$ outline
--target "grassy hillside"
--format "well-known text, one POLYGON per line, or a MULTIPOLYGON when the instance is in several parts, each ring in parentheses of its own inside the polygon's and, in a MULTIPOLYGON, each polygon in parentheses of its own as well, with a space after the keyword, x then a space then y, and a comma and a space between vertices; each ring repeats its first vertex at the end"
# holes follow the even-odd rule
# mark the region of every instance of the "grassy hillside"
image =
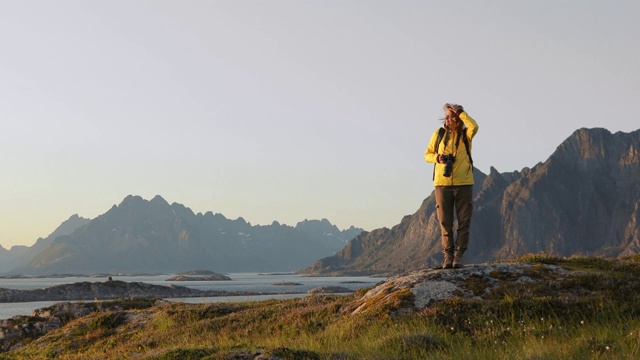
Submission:
MULTIPOLYGON (((218 304, 169 304, 126 310, 99 311, 73 321, 20 349, 0 355, 1 359, 253 359, 260 355, 262 359, 516 359, 630 359, 640 356, 640 256, 623 260, 592 258, 560 259, 541 255, 532 255, 518 260, 532 263, 530 276, 549 277, 548 287, 506 286, 490 298, 481 300, 456 297, 435 303, 422 311, 415 311, 411 291, 398 291, 386 293, 374 298, 364 296, 366 289, 347 296, 318 295, 300 299, 218 304), (553 264, 575 273, 570 281, 555 282, 552 275, 536 264, 553 264), (354 310, 364 305, 368 310, 354 314, 354 310)), ((480 294, 486 286, 481 279, 468 278, 466 284, 480 294)), ((494 274, 507 280, 510 274, 494 274)))

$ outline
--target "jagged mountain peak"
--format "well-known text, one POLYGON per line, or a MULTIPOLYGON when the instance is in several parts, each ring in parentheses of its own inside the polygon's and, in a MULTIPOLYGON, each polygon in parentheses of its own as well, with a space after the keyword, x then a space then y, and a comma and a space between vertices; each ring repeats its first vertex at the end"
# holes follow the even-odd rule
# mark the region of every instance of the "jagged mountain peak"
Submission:
POLYGON ((122 201, 119 206, 129 206, 147 202, 147 200, 143 199, 141 196, 137 195, 127 195, 122 201))
POLYGON ((174 212, 177 216, 187 217, 191 217, 195 216, 195 214, 190 208, 185 206, 182 204, 174 202, 170 206, 170 207, 174 212))
POLYGON ((134 207, 147 206, 151 205, 159 207, 170 207, 169 203, 162 197, 159 195, 154 196, 151 200, 147 200, 139 195, 127 195, 121 202, 118 206, 123 208, 130 207, 134 207))
POLYGON ((493 167, 490 168, 490 173, 485 180, 482 185, 482 191, 484 191, 497 185, 499 186, 507 183, 508 181, 506 178, 493 167))
POLYGON ((594 159, 603 158, 605 151, 604 147, 606 142, 605 138, 610 138, 611 134, 607 129, 587 129, 583 128, 578 130, 577 130, 562 143, 558 147, 549 159, 553 161, 559 158, 594 159))
POLYGON ((202 216, 205 218, 214 220, 216 222, 226 221, 228 220, 223 214, 217 213, 214 214, 212 211, 208 211, 202 216))
POLYGON ((612 134, 609 130, 602 128, 582 128, 577 130, 562 143, 558 147, 549 159, 565 158, 591 160, 603 160, 614 164, 624 155, 630 152, 633 158, 633 152, 637 153, 638 148, 637 144, 640 137, 640 129, 629 133, 619 132, 612 134))
POLYGON ((306 219, 296 224, 295 229, 304 231, 311 230, 321 230, 327 232, 339 232, 338 227, 332 224, 325 218, 319 220, 310 220, 306 219))
POLYGON ((298 225, 318 224, 320 225, 327 226, 335 226, 328 220, 329 219, 323 218, 319 220, 315 219, 309 220, 310 219, 305 219, 302 221, 298 222, 297 226, 298 225))
POLYGON ((150 200, 150 203, 159 205, 164 206, 169 206, 169 203, 163 198, 159 195, 156 195, 155 197, 150 200))
POLYGON ((65 230, 74 229, 79 227, 79 224, 85 224, 91 221, 91 219, 82 217, 77 214, 75 214, 71 216, 66 220, 49 236, 56 234, 56 233, 65 232, 65 230))

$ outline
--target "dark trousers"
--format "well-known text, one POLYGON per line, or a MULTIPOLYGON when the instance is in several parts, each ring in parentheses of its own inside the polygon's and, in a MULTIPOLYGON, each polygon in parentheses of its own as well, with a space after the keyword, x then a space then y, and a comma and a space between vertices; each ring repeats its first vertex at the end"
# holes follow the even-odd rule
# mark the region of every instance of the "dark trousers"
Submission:
POLYGON ((443 253, 450 256, 454 254, 454 250, 462 255, 466 250, 468 245, 470 233, 470 227, 473 209, 473 185, 465 185, 463 186, 436 186, 435 191, 435 195, 437 212, 442 234, 441 242, 442 242, 443 253), (458 224, 457 229, 457 238, 454 240, 454 214, 457 219, 458 224))

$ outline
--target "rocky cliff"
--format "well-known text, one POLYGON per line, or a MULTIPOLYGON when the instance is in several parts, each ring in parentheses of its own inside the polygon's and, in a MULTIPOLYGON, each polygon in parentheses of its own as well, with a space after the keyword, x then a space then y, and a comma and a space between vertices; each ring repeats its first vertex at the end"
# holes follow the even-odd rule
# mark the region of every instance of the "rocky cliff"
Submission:
MULTIPOLYGON (((500 173, 492 167, 488 176, 475 169, 474 208, 470 244, 466 257, 468 263, 511 259, 524 254, 544 252, 559 256, 579 255, 616 257, 634 254, 640 250, 640 144, 640 130, 629 133, 611 133, 605 129, 579 129, 561 144, 548 160, 533 167, 510 173, 500 173)), ((360 274, 377 273, 391 274, 419 268, 439 262, 441 258, 440 232, 435 211, 435 199, 432 193, 416 213, 406 217, 391 229, 384 228, 360 234, 335 255, 320 260, 305 272, 319 274, 354 273, 360 274)))

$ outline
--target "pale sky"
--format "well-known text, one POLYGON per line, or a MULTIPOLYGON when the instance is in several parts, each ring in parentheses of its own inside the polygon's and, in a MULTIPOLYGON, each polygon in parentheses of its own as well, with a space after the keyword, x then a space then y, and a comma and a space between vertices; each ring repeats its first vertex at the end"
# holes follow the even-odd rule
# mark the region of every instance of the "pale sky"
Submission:
POLYGON ((423 154, 431 134, 439 127, 444 102, 461 103, 480 126, 472 151, 476 167, 488 174, 491 165, 501 172, 520 170, 546 160, 567 137, 580 127, 629 132, 640 128, 635 116, 640 94, 640 1, 603 0, 407 1, 402 0, 144 1, 47 1, 1 0, 0 9, 0 244, 7 249, 16 244, 32 245, 38 237, 45 237, 73 214, 95 219, 131 193, 149 200, 156 195, 203 213, 209 211, 263 225, 276 221, 293 226, 301 220, 326 218, 341 229, 354 225, 369 230, 397 225, 404 215, 413 214, 432 191, 432 164, 425 164, 423 154))

